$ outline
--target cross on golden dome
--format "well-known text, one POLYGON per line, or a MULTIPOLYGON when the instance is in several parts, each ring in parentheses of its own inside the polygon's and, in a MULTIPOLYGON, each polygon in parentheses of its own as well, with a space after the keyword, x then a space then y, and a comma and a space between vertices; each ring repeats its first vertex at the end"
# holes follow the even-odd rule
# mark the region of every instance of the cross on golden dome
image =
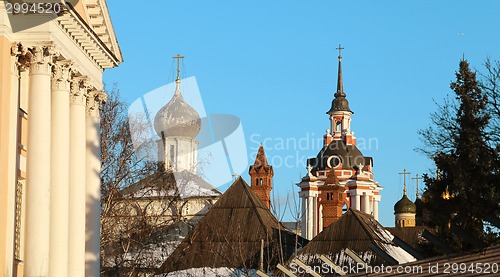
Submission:
POLYGON ((415 178, 411 178, 411 179, 416 181, 416 198, 419 198, 418 184, 419 180, 423 179, 421 178, 420 178, 418 173, 417 173, 415 178))
POLYGON ((405 196, 407 191, 406 186, 406 175, 412 174, 411 173, 406 171, 406 169, 404 169, 403 172, 402 172, 398 174, 402 174, 404 177, 404 194, 405 196))

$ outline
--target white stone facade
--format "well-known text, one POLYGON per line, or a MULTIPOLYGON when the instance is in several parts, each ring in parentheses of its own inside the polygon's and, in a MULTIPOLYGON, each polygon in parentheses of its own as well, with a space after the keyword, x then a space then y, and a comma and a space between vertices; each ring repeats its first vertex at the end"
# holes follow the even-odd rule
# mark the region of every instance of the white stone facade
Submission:
POLYGON ((19 139, 17 152, 16 181, 9 185, 8 208, 7 213, 12 214, 7 223, 7 249, 16 249, 15 253, 5 253, 6 269, 0 275, 35 277, 99 276, 99 243, 100 185, 99 106, 106 98, 103 91, 102 74, 105 69, 117 66, 122 60, 105 5, 105 1, 97 0, 87 7, 83 2, 72 8, 68 7, 58 18, 53 15, 38 15, 48 17, 46 21, 27 29, 13 32, 13 24, 25 24, 29 15, 7 16, 6 1, 0 2, 0 38, 5 38, 11 43, 10 60, 12 67, 12 80, 9 88, 17 98, 17 105, 11 108, 19 112, 17 129, 12 131, 22 137, 27 134, 27 139, 19 139), (99 13, 98 18, 85 13, 88 7, 99 13), (91 20, 97 18, 102 19, 101 23, 91 20), (92 31, 100 25, 100 32, 92 31), (9 187, 18 187, 14 191, 9 187))

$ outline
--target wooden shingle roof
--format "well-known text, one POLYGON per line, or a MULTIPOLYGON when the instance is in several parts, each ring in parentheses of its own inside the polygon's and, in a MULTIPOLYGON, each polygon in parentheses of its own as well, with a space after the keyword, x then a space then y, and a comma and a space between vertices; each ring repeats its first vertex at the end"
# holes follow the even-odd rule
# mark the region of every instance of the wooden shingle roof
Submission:
POLYGON ((376 265, 387 264, 386 260, 380 256, 373 250, 373 245, 393 258, 398 263, 410 262, 416 259, 393 242, 394 236, 388 231, 377 221, 372 216, 356 210, 350 209, 338 220, 326 228, 294 256, 309 266, 321 265, 320 255, 324 255, 336 264, 342 267, 355 264, 355 261, 348 256, 345 251, 348 248, 358 254, 360 258, 370 265, 376 265))
POLYGON ((288 230, 275 218, 244 180, 240 176, 219 199, 216 203, 200 221, 193 231, 184 239, 178 247, 159 269, 158 273, 166 273, 194 268, 232 268, 257 269, 259 264, 261 244, 264 240, 264 270, 272 270, 278 263, 282 263, 294 254, 297 248, 302 247, 307 241, 288 230))

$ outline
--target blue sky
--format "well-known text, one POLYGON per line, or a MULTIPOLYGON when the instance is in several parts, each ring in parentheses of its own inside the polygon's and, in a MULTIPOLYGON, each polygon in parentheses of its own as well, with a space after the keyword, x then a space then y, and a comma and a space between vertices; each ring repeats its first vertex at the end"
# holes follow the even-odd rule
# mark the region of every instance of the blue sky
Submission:
MULTIPOLYGON (((393 205, 402 195, 403 180, 399 173, 405 168, 413 174, 433 171, 431 161, 414 150, 420 143, 416 131, 430 125, 429 114, 435 110, 434 100, 439 102, 451 92, 449 85, 463 53, 474 69, 480 70, 487 56, 500 61, 499 13, 500 1, 236 1, 148 1, 144 2, 108 0, 108 6, 125 61, 117 68, 105 72, 104 81, 108 86, 116 82, 125 100, 130 103, 152 90, 174 81, 172 56, 180 53, 185 56, 183 73, 185 77, 195 76, 207 114, 231 114, 240 118, 243 126, 250 162, 259 142, 263 142, 270 162, 274 161, 274 185, 277 193, 283 198, 307 171, 303 166, 307 157, 315 156, 320 148, 311 141, 320 139, 329 125, 328 117, 325 113, 330 107, 336 87, 338 44, 344 46, 343 57, 344 86, 353 114, 351 127, 357 138, 367 142, 361 150, 365 156, 372 156, 374 160, 374 178, 383 186, 380 219, 384 226, 394 226, 393 205), (295 146, 293 142, 303 138, 310 142, 306 147, 295 146), (288 156, 288 166, 282 165, 288 156)), ((414 200, 414 183, 410 182, 410 198, 414 200)))

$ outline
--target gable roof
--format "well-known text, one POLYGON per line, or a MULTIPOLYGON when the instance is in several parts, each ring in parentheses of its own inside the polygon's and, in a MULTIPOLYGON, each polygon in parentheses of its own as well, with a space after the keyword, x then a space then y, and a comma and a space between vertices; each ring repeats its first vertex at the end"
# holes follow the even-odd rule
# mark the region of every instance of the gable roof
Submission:
POLYGON ((430 232, 428 227, 424 226, 415 226, 413 227, 387 227, 386 229, 390 232, 395 236, 396 236, 408 244, 415 249, 419 248, 419 244, 427 240, 423 238, 422 233, 426 230, 430 232))
POLYGON ((388 231, 377 221, 372 216, 350 208, 341 218, 330 225, 319 234, 297 253, 296 257, 303 262, 311 266, 321 264, 319 256, 324 255, 341 267, 357 264, 345 252, 345 248, 349 248, 359 255, 367 264, 376 265, 387 264, 387 262, 376 254, 371 248, 371 244, 377 247, 392 257, 399 263, 415 261, 414 257, 392 242, 394 236, 388 231))
POLYGON ((275 218, 244 180, 240 176, 219 199, 216 203, 182 242, 179 246, 160 268, 158 273, 166 273, 188 269, 205 267, 214 268, 233 268, 254 269, 258 268, 262 239, 264 242, 264 268, 273 269, 279 263, 287 260, 295 251, 296 247, 301 248, 307 241, 288 230, 275 218))

